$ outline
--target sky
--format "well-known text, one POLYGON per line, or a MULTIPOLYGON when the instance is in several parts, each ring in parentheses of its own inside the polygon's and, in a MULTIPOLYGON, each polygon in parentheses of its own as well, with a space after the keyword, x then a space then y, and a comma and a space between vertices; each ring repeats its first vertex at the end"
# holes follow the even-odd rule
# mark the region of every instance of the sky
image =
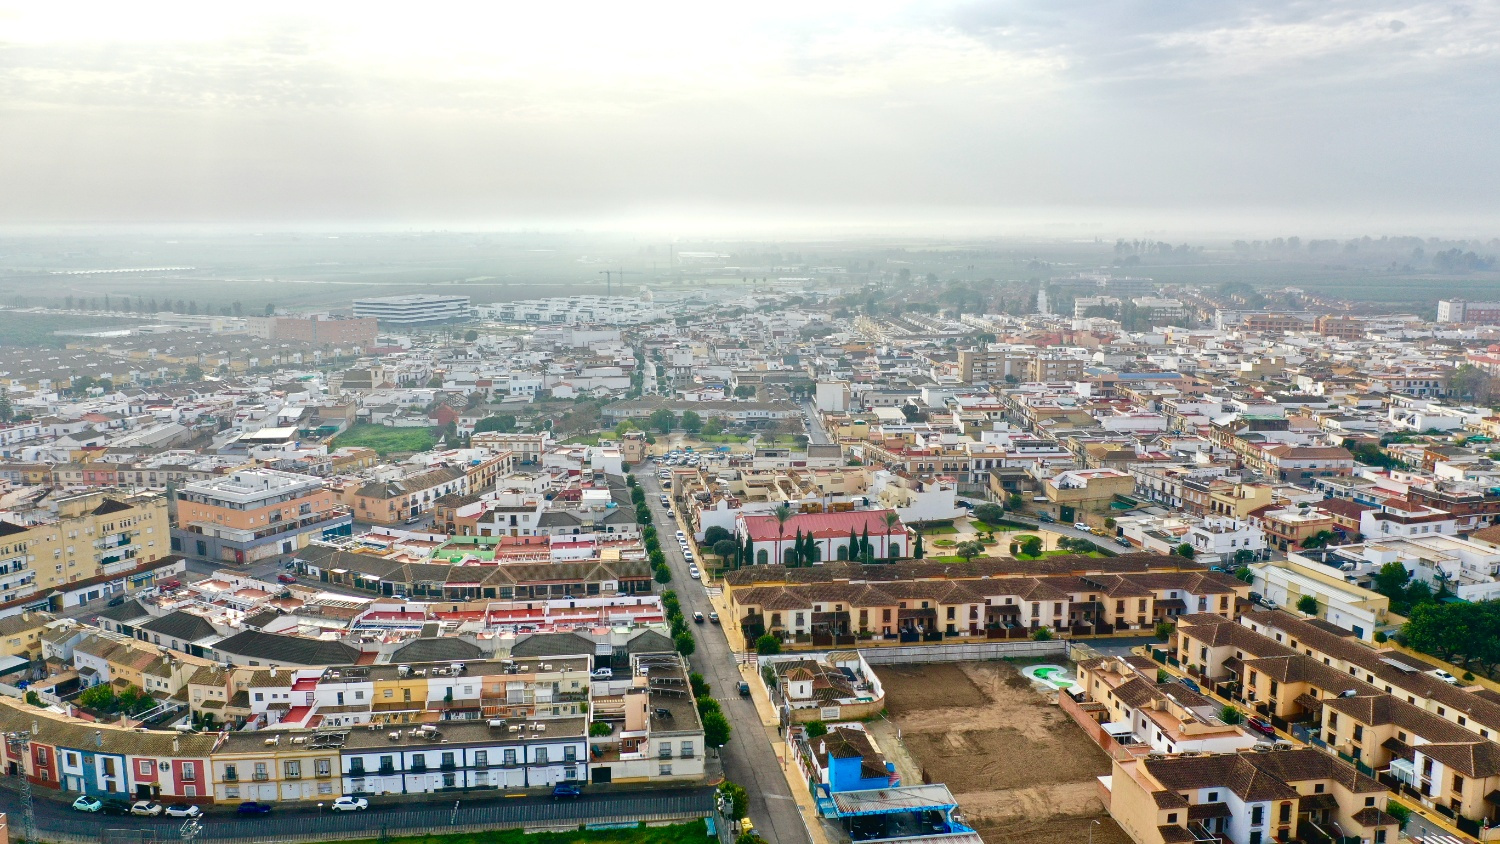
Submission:
POLYGON ((892 228, 1069 231, 1216 228, 1277 233, 1311 222, 1331 233, 1499 233, 1500 4, 1492 2, 1163 2, 1113 1, 639 3, 43 2, 0 0, 0 226, 90 225, 540 227, 759 230, 892 228))

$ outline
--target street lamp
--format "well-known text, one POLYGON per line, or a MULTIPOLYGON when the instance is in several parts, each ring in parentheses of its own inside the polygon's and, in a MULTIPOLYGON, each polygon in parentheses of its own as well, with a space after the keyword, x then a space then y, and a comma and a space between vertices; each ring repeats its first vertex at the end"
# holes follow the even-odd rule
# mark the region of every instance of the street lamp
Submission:
POLYGON ((16 751, 20 759, 17 768, 19 780, 19 797, 22 803, 23 817, 23 828, 26 841, 36 841, 34 807, 30 781, 26 773, 31 731, 4 732, 4 738, 7 746, 16 751))
POLYGON ((1088 834, 1088 844, 1093 844, 1093 840, 1094 828, 1101 825, 1101 821, 1095 819, 1090 821, 1090 824, 1088 834))

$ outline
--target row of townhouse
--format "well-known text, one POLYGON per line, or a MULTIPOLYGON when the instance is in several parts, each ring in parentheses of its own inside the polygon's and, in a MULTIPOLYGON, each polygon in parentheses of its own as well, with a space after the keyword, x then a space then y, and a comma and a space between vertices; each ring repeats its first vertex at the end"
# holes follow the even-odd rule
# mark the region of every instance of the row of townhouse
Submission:
POLYGON ((643 552, 608 560, 510 562, 484 565, 455 565, 445 562, 413 563, 367 554, 352 553, 329 545, 312 545, 300 552, 293 562, 298 573, 315 580, 386 596, 402 594, 414 600, 541 600, 622 595, 649 595, 653 590, 652 572, 643 552))
POLYGON ((1174 653, 1187 669, 1274 721, 1305 728, 1312 742, 1377 774, 1384 783, 1473 828, 1500 821, 1500 696, 1480 688, 1461 688, 1438 676, 1429 664, 1395 651, 1373 648, 1344 633, 1281 611, 1246 613, 1238 624, 1207 615, 1179 618, 1174 653))
MULTIPOLYGON (((366 721, 309 720, 297 715, 263 729, 201 733, 131 729, 90 722, 0 698, 0 729, 30 733, 29 753, 9 746, 7 760, 37 786, 104 797, 205 802, 325 800, 340 794, 413 794, 474 789, 548 788, 564 782, 696 783, 704 777, 705 738, 684 661, 673 652, 633 654, 627 676, 603 681, 591 692, 587 657, 537 657, 526 672, 494 664, 499 673, 472 674, 455 665, 389 666, 389 676, 373 676, 348 667, 320 673, 257 671, 240 688, 264 712, 315 708, 325 698, 328 715, 340 710, 340 699, 374 717, 366 721), (420 718, 394 720, 409 697, 422 699, 420 718), (460 708, 479 716, 481 708, 488 717, 445 717, 460 708), (514 678, 527 674, 524 704, 514 678), (473 699, 462 698, 464 683, 473 683, 473 699), (360 690, 374 701, 356 702, 360 690)), ((217 669, 205 668, 192 678, 195 685, 222 682, 217 669)))
POLYGON ((1085 633, 1113 632, 1118 629, 1147 629, 1185 613, 1217 613, 1231 619, 1248 596, 1249 584, 1168 556, 1139 554, 1104 560, 1082 557, 1056 557, 1038 561, 978 560, 958 572, 950 565, 917 561, 884 565, 830 564, 813 569, 757 566, 730 573, 725 584, 733 619, 751 640, 766 633, 818 642, 877 638, 930 642, 947 638, 1009 638, 1025 636, 1042 627, 1085 633))

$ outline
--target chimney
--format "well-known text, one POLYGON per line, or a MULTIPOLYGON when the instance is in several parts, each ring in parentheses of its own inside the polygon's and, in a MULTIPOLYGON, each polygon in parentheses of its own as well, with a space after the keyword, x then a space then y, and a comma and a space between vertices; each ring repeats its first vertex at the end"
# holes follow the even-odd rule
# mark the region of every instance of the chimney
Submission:
POLYGON ((172 748, 174 755, 178 754, 180 751, 180 739, 178 736, 174 735, 172 739, 172 748))

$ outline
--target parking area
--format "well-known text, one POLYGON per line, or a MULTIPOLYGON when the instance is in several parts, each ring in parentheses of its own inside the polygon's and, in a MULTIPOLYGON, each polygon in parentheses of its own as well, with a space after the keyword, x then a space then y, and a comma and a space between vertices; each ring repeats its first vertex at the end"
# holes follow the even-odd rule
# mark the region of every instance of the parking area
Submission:
POLYGON ((1129 838, 1109 818, 1100 799, 1096 777, 1110 773, 1109 758, 1063 711, 1037 691, 1017 666, 1003 661, 881 667, 889 716, 900 726, 905 747, 931 782, 945 783, 958 799, 964 818, 990 844, 1079 844, 1092 838, 1095 844, 1130 844, 1129 838))

